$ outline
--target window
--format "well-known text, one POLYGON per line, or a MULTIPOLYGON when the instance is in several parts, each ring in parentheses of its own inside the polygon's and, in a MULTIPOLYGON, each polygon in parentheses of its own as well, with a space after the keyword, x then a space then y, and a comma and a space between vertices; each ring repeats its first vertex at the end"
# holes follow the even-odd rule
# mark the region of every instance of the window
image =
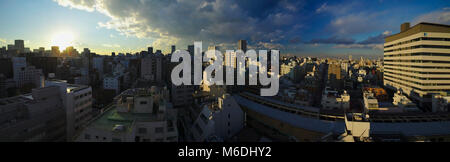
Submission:
POLYGON ((141 101, 140 104, 143 105, 147 104, 147 101, 141 101))
POLYGON ((138 131, 139 133, 143 134, 147 133, 147 129, 145 128, 139 128, 138 131))
POLYGON ((157 127, 159 128, 155 128, 155 132, 158 133, 162 133, 163 131, 163 127, 157 127))
POLYGON ((121 139, 116 138, 112 138, 112 142, 122 142, 121 139))

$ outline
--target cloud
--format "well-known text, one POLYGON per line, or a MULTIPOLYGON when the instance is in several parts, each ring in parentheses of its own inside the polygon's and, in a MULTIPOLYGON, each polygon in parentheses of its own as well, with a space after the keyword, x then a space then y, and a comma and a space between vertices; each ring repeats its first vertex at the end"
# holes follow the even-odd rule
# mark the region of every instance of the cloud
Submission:
POLYGON ((109 48, 120 48, 120 45, 116 44, 102 44, 102 46, 109 48))
POLYGON ((2 38, 0 38, 0 44, 7 44, 7 40, 2 38))
POLYGON ((385 31, 380 34, 375 36, 371 36, 366 39, 361 41, 357 41, 351 38, 344 38, 335 36, 324 39, 314 39, 306 43, 313 45, 314 46, 318 46, 321 44, 334 44, 333 48, 339 48, 356 49, 354 48, 361 49, 373 49, 378 50, 383 49, 384 38, 392 33, 391 31, 385 31))
POLYGON ((314 39, 306 43, 313 44, 351 44, 355 43, 355 40, 351 38, 344 38, 336 36, 333 36, 328 38, 322 39, 314 39))
POLYGON ((450 7, 446 7, 440 10, 439 10, 424 14, 419 16, 414 19, 413 24, 417 24, 421 22, 425 22, 443 24, 450 24, 450 7))
POLYGON ((369 48, 370 49, 379 49, 377 50, 383 49, 383 44, 341 44, 333 46, 333 48, 342 48, 355 49, 353 48, 365 49, 369 48))
POLYGON ((276 49, 278 50, 284 48, 284 46, 278 43, 274 43, 262 42, 258 42, 257 46, 259 46, 256 48, 261 49, 276 49))
POLYGON ((321 13, 327 10, 328 8, 327 3, 325 3, 320 6, 320 7, 316 9, 316 13, 321 13))
POLYGON ((360 13, 350 14, 342 16, 340 16, 336 18, 331 22, 329 27, 332 32, 333 30, 336 34, 343 35, 359 34, 364 33, 371 32, 375 30, 383 29, 384 28, 379 21, 380 17, 383 13, 370 13, 362 12, 360 13))
POLYGON ((392 33, 391 31, 386 31, 376 36, 374 36, 367 38, 367 39, 360 42, 358 43, 361 44, 365 44, 363 45, 372 44, 380 44, 384 43, 384 38, 392 33))
POLYGON ((337 16, 347 14, 355 8, 359 7, 361 4, 357 1, 354 1, 346 3, 341 3, 333 4, 331 5, 326 2, 321 5, 314 11, 318 14, 325 13, 329 13, 335 16, 337 16))
POLYGON ((362 41, 357 42, 350 44, 338 44, 332 47, 335 48, 354 48, 365 49, 369 49, 380 50, 384 48, 383 43, 384 45, 384 38, 392 33, 392 31, 384 31, 384 32, 376 36, 371 36, 366 39, 362 41))
POLYGON ((286 32, 290 30, 293 25, 298 25, 296 20, 298 16, 296 15, 295 11, 299 11, 302 6, 300 2, 292 0, 268 1, 250 0, 246 1, 234 0, 211 0, 203 1, 181 0, 166 0, 162 1, 156 0, 53 0, 62 6, 89 11, 96 11, 109 17, 110 20, 98 23, 98 27, 115 30, 128 37, 134 36, 139 38, 156 40, 153 44, 159 44, 168 48, 170 46, 163 43, 191 44, 196 40, 201 40, 205 42, 223 42, 228 43, 235 42, 240 39, 246 39, 252 42, 269 42, 272 40, 281 41, 285 38, 286 32))
POLYGON ((62 0, 53 0, 55 1, 60 5, 66 7, 67 7, 84 10, 91 12, 94 11, 96 2, 96 0, 62 0))

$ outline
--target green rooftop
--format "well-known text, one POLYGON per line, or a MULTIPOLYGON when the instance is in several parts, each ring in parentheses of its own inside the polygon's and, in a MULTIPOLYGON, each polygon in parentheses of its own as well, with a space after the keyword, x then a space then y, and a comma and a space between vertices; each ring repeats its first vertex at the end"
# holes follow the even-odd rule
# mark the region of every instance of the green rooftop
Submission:
POLYGON ((145 121, 149 122, 153 121, 157 121, 157 119, 156 115, 149 113, 125 113, 117 112, 117 109, 115 105, 110 106, 112 107, 107 108, 107 111, 105 112, 91 123, 90 125, 96 128, 108 131, 112 131, 115 126, 119 125, 123 125, 128 130, 126 131, 131 131, 132 126, 135 121, 145 121))

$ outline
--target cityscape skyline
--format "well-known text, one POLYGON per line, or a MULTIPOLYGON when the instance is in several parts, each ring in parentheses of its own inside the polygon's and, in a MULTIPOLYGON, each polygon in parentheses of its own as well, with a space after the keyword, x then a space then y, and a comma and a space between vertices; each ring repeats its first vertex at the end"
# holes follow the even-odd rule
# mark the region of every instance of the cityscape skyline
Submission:
POLYGON ((206 2, 174 1, 161 2, 141 1, 132 1, 122 5, 117 1, 107 1, 85 0, 81 1, 57 0, 34 1, 25 3, 20 0, 16 1, 6 0, 1 2, 2 19, 15 19, 4 26, 0 27, 0 46, 6 46, 13 43, 17 39, 22 39, 33 49, 44 47, 49 50, 51 46, 60 46, 61 51, 68 46, 73 46, 78 49, 88 48, 95 53, 103 55, 109 55, 113 52, 132 53, 146 50, 150 45, 156 49, 162 49, 164 53, 170 53, 172 45, 176 45, 177 49, 184 49, 195 41, 202 41, 209 45, 224 46, 220 49, 237 49, 236 42, 241 39, 248 40, 249 49, 280 49, 281 54, 335 56, 352 55, 382 56, 382 49, 383 37, 400 31, 398 26, 388 22, 411 22, 411 26, 423 21, 434 23, 448 24, 450 11, 448 2, 439 0, 422 3, 415 1, 396 1, 387 3, 383 1, 342 1, 338 2, 316 1, 282 1, 257 3, 253 1, 238 2, 232 1, 210 1, 206 2), (157 12, 146 11, 154 7, 163 8, 157 12))
POLYGON ((190 142, 234 143, 239 147, 222 147, 222 157, 252 157, 251 152, 271 151, 271 142, 450 142, 450 2, 441 0, 420 1, 356 1, 350 0, 332 1, 206 0, 202 1, 182 0, 43 0, 39 1, 5 0, 0 2, 0 18, 5 25, 0 25, 0 142, 177 142, 177 148, 167 152, 178 151, 178 158, 194 157, 208 159, 221 156, 214 144, 208 147, 191 149, 190 142), (241 142, 262 143, 261 147, 248 147, 241 142))

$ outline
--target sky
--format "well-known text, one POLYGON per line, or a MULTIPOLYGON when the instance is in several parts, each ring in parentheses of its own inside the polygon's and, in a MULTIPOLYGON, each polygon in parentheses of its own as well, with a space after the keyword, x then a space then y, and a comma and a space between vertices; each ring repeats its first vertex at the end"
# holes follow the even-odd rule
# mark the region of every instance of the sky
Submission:
POLYGON ((113 52, 136 52, 144 50, 150 46, 168 53, 171 45, 176 45, 177 49, 185 49, 196 41, 202 41, 204 46, 213 45, 220 46, 221 50, 236 49, 238 40, 243 39, 248 41, 249 49, 278 49, 283 54, 287 54, 307 56, 342 56, 349 55, 382 56, 383 38, 388 35, 398 33, 402 22, 409 22, 414 25, 420 22, 427 22, 445 24, 450 24, 450 1, 446 0, 334 0, 330 1, 318 0, 165 0, 8 0, 0 0, 0 46, 6 46, 13 43, 15 39, 25 40, 25 46, 34 49, 41 47, 48 49, 53 45, 67 46, 72 45, 80 51, 84 48, 89 48, 92 52, 109 55, 113 52))

